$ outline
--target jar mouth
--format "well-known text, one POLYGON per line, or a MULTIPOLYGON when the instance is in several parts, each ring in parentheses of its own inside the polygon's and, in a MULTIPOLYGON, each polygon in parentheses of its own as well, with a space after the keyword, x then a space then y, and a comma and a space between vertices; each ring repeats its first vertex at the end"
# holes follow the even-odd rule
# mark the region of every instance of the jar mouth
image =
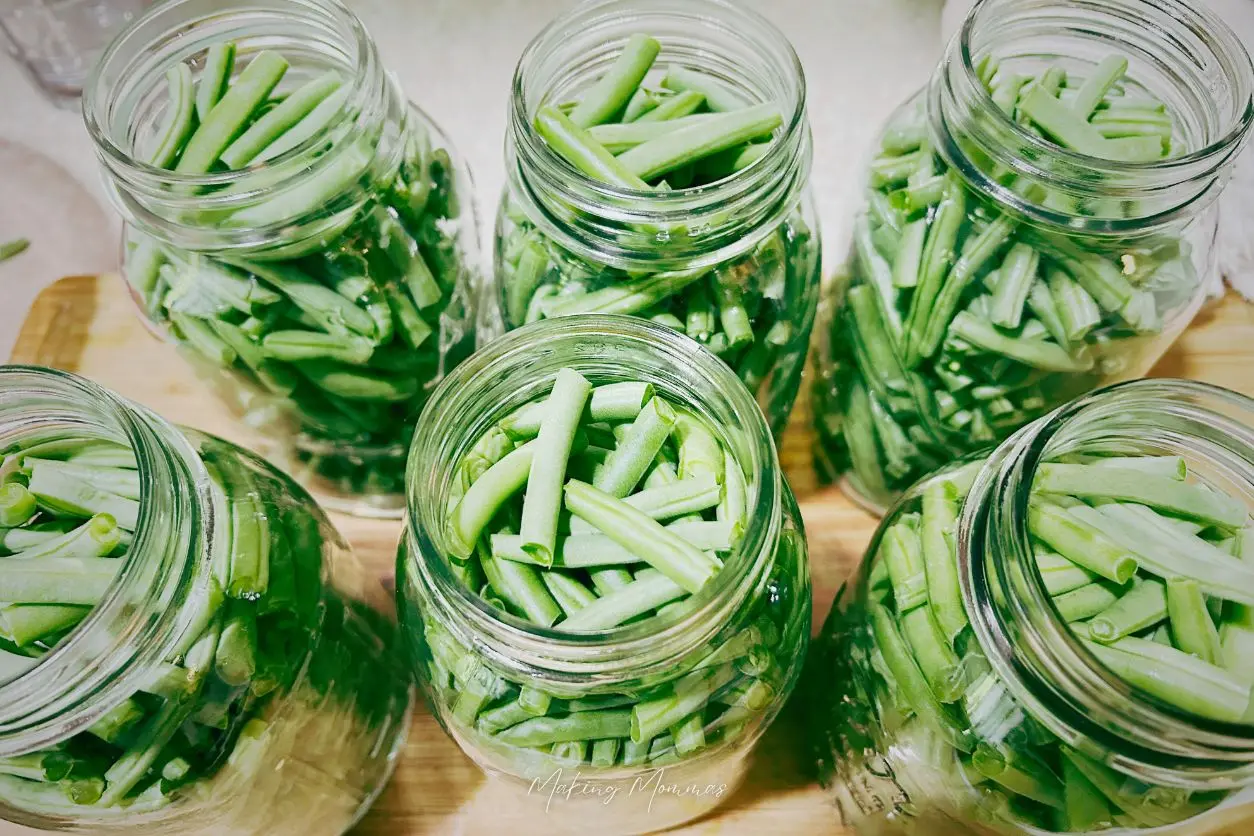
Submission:
POLYGON ((970 545, 959 549, 959 574, 972 625, 998 673, 1040 718, 1063 718, 1055 732, 1066 741, 1075 737, 1073 729, 1126 755, 1125 763, 1153 772, 1159 782, 1213 788, 1216 782, 1242 783, 1250 777, 1254 745, 1254 724, 1228 723, 1187 712, 1122 681, 1082 644, 1058 611, 1035 564, 1027 520, 1030 491, 1037 470, 1047 459, 1095 445, 1128 444, 1130 449, 1157 455, 1180 455, 1213 481, 1222 481, 1250 499, 1254 467, 1253 400, 1230 390, 1194 381, 1145 379, 1114 385, 1078 399, 1021 430, 982 468, 960 517, 956 541, 970 545), (992 548, 1009 550, 991 571, 980 556, 992 548), (1010 534, 1001 546, 992 546, 987 539, 991 530, 1010 534), (1177 424, 1164 432, 1164 422, 1177 424))
POLYGON ((950 68, 938 71, 931 86, 931 120, 937 149, 968 178, 1003 202, 1038 220, 1066 225, 1072 217, 1035 204, 999 182, 983 165, 970 161, 947 135, 966 131, 977 149, 995 163, 1038 182, 1083 197, 1115 197, 1140 200, 1143 208, 1135 219, 1101 219, 1116 233, 1133 224, 1164 223, 1216 196, 1211 180, 1242 150, 1254 121, 1254 66, 1239 36, 1210 9, 1178 0, 984 0, 974 8, 949 47, 950 68), (999 57, 1021 58, 1042 69, 1054 58, 1091 68, 1104 56, 1118 52, 1130 58, 1129 83, 1166 102, 1179 138, 1182 132, 1187 151, 1161 160, 1138 162, 1092 156, 1056 145, 1024 127, 995 104, 977 69, 980 57, 990 53, 999 57), (1066 56, 1057 52, 1060 40, 1070 49, 1066 56), (957 111, 976 110, 978 119, 957 111))
POLYGON ((728 0, 593 0, 553 21, 527 45, 515 70, 506 143, 507 170, 514 193, 544 232, 580 254, 609 261, 638 262, 701 258, 716 250, 712 264, 729 256, 724 249, 759 228, 769 234, 771 216, 788 209, 808 177, 812 152, 806 110, 806 83, 800 60, 784 34, 758 13, 728 0), (774 133, 771 150, 749 166, 713 183, 664 191, 616 186, 588 176, 550 148, 533 127, 539 107, 583 90, 611 65, 627 40, 636 33, 651 34, 662 46, 654 68, 677 63, 707 72, 753 101, 778 101, 784 122, 774 133), (639 231, 642 224, 666 230, 683 226, 687 235, 639 231), (571 221, 570 209, 586 217, 571 221))
POLYGON ((213 517, 206 470, 186 440, 159 417, 82 378, 54 369, 16 365, 0 367, 0 449, 21 438, 66 431, 126 444, 135 454, 140 484, 140 500, 133 544, 110 588, 73 631, 26 672, 0 684, 0 757, 50 745, 92 723, 135 691, 148 666, 164 658, 182 626, 178 603, 187 595, 199 545, 212 535, 213 517), (191 519, 194 524, 180 527, 178 522, 191 519), (64 722, 71 713, 76 723, 64 722))
POLYGON ((720 631, 746 593, 745 585, 781 534, 782 477, 776 464, 774 442, 761 410, 732 370, 696 342, 664 326, 630 316, 590 315, 541 321, 510 332, 460 365, 438 388, 419 419, 407 469, 409 569, 416 574, 425 571, 448 606, 448 614, 478 634, 490 635, 508 645, 520 661, 574 670, 612 658, 661 663, 707 642, 720 631), (657 393, 697 411, 722 433, 719 440, 739 460, 746 477, 748 525, 718 575, 690 599, 684 612, 600 631, 570 632, 539 626, 493 608, 454 575, 448 559, 447 507, 456 464, 487 429, 511 411, 548 393, 557 369, 571 366, 595 384, 637 379, 652 383, 657 393))
MULTIPOLYGON (((260 4, 246 0, 172 0, 154 5, 111 41, 94 67, 83 92, 83 119, 106 173, 111 198, 126 219, 146 232, 190 250, 257 246, 296 224, 357 208, 369 192, 360 183, 324 205, 302 208, 291 217, 249 228, 232 229, 216 221, 284 191, 331 167, 341 156, 330 151, 351 146, 355 138, 371 136, 391 98, 400 98, 378 61, 377 51, 359 18, 337 0, 267 0, 260 4), (144 154, 169 103, 165 71, 184 62, 200 70, 207 47, 227 40, 237 44, 236 65, 264 50, 279 51, 289 62, 280 90, 335 69, 342 77, 340 110, 326 127, 272 158, 232 170, 186 173, 152 165, 144 154)), ((400 143, 380 144, 376 158, 363 170, 361 180, 374 180, 399 165, 400 143)))

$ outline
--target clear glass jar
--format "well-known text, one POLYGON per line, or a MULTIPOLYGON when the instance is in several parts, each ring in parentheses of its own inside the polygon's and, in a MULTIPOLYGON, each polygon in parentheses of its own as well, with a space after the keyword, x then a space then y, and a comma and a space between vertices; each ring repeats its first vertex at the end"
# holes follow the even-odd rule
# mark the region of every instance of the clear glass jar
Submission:
MULTIPOLYGON (((1083 580, 1057 585, 1038 570, 1043 552, 1031 532, 1029 496, 1043 465, 1061 456, 1116 455, 1181 456, 1195 479, 1234 497, 1238 506, 1254 512, 1254 401, 1228 390, 1183 380, 1141 380, 1116 385, 1085 396, 1024 428, 988 455, 949 465, 906 491, 876 531, 860 569, 842 589, 813 647, 804 689, 820 772, 846 823, 860 834, 945 833, 1138 832, 1204 834, 1231 827, 1254 810, 1254 722, 1211 719, 1158 698, 1109 669, 1064 619, 1061 591, 1083 580), (921 653, 885 584, 887 531, 951 489, 959 512, 951 527, 940 527, 956 563, 961 605, 970 625, 957 634, 959 689, 947 697, 923 684, 939 708, 908 685, 904 653, 921 653), (1103 799, 1089 827, 1072 826, 1072 769, 1080 772, 1103 799), (1015 766, 1026 796, 987 776, 988 758, 1015 766)), ((1222 667, 1244 678, 1248 668, 1239 654, 1220 658, 1222 667)), ((1188 679, 1180 687, 1195 690, 1201 680, 1188 679)))
MULTIPOLYGON (((11 366, 0 369, 0 449, 8 453, 41 441, 96 439, 133 454, 140 487, 139 509, 121 570, 88 615, 24 671, 0 674, 0 819, 46 830, 125 833, 274 834, 343 833, 362 815, 388 779, 406 735, 412 694, 388 597, 377 580, 367 575, 321 510, 292 480, 251 454, 210 435, 175 428, 156 415, 80 378, 46 368, 11 366), (268 571, 265 587, 242 598, 234 560, 250 552, 235 537, 249 525, 268 571), (233 629, 249 643, 250 655, 236 650, 229 668, 220 653, 233 629), (60 759, 58 774, 30 775, 30 760, 60 759)), ((0 605, 0 621, 12 628, 10 604, 0 605)), ((11 455, 3 479, 14 478, 11 455)), ((12 662, 13 643, 0 641, 12 662)))
POLYGON ((903 488, 954 456, 992 445, 1026 423, 1094 387, 1144 375, 1191 320, 1218 279, 1215 256, 1216 202, 1243 147, 1253 114, 1251 61, 1237 36, 1212 13, 1178 0, 1120 0, 1098 3, 992 0, 974 8, 927 87, 894 113, 877 146, 863 206, 855 221, 854 245, 847 274, 834 282, 821 307, 814 395, 817 469, 880 510, 903 488), (1150 97, 1164 103, 1173 155, 1156 162, 1115 162, 1062 149, 1009 116, 991 95, 1055 66, 1069 74, 1065 96, 1111 54, 1126 56, 1130 69, 1113 91, 1133 105, 1150 97), (996 292, 1000 275, 1020 268, 1028 283, 1010 282, 1004 297, 996 292), (918 179, 905 171, 914 155, 918 179))
POLYGON ((610 833, 660 831, 701 815, 725 801, 745 773, 752 746, 792 692, 808 642, 811 604, 807 551, 798 507, 779 469, 771 434, 751 397, 729 368, 687 338, 663 326, 625 316, 587 316, 573 322, 544 321, 508 334, 474 356, 442 385, 422 416, 422 425, 445 427, 445 433, 419 433, 411 454, 409 527, 398 554, 398 609, 417 675, 432 710, 448 733, 524 809, 532 809, 555 834, 582 831, 591 820, 610 833), (748 483, 746 532, 715 579, 678 611, 602 632, 577 633, 538 627, 492 608, 457 578, 448 559, 446 514, 456 464, 492 423, 552 387, 553 376, 562 367, 574 368, 595 384, 623 380, 651 382, 659 395, 697 412, 725 435, 721 440, 741 463, 748 483), (758 697, 730 714, 715 694, 705 708, 705 745, 681 756, 662 734, 651 741, 633 741, 638 754, 629 756, 625 741, 613 766, 593 766, 586 760, 565 760, 544 749, 513 748, 459 715, 456 684, 469 674, 457 662, 468 659, 482 663, 485 677, 502 689, 484 709, 498 706, 524 686, 551 694, 550 716, 577 710, 568 701, 582 699, 594 705, 626 706, 672 694, 676 683, 699 666, 736 665, 742 676, 759 679, 758 697), (581 789, 568 792, 572 779, 581 789))
POLYGON ((797 393, 817 302, 820 264, 819 230, 809 179, 813 147, 805 103, 805 79, 798 58, 784 35, 754 11, 724 0, 600 0, 584 3, 552 23, 526 48, 515 74, 505 146, 507 181, 497 214, 494 292, 484 296, 485 331, 500 332, 546 316, 592 313, 632 314, 680 327, 724 359, 756 395, 774 432, 781 431, 797 393), (616 188, 588 178, 551 150, 533 127, 536 113, 545 104, 570 100, 590 86, 636 33, 650 34, 662 47, 654 68, 677 65, 709 74, 753 102, 777 101, 785 118, 768 152, 756 163, 707 186, 648 192, 616 188), (708 317, 719 288, 741 295, 753 339, 729 341, 721 316, 708 317), (697 271, 676 286, 660 288, 655 273, 697 271), (608 305, 595 292, 612 288, 633 293, 608 305))
POLYGON ((52 2, 45 0, 15 0, 0 11, 0 28, 15 59, 47 97, 59 106, 76 106, 89 70, 110 38, 149 4, 149 0, 75 0, 52 2))
POLYGON ((268 0, 264 2, 175 0, 156 5, 109 46, 84 95, 84 114, 115 203, 127 222, 124 271, 144 319, 181 348, 205 381, 272 444, 262 453, 278 461, 330 507, 365 515, 400 516, 403 509, 403 469, 414 418, 440 378, 473 349, 473 281, 477 240, 469 177, 446 138, 423 112, 407 102, 359 20, 336 0, 268 0), (279 53, 290 64, 271 96, 279 98, 333 70, 341 85, 244 167, 229 169, 220 161, 206 174, 179 173, 150 164, 171 102, 164 73, 184 62, 202 79, 211 46, 235 42, 235 81, 262 50, 279 53))

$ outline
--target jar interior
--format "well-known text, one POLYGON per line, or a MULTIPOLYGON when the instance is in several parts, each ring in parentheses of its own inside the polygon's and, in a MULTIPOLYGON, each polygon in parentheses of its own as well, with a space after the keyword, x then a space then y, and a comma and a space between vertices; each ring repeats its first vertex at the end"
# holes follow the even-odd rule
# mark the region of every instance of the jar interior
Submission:
POLYGON ((228 41, 236 43, 235 76, 262 50, 278 50, 290 65, 273 95, 278 98, 325 71, 338 70, 348 83, 359 76, 367 54, 360 42, 365 36, 349 14, 339 14, 336 6, 307 0, 269 0, 264 4, 202 0, 176 0, 145 16, 112 45, 96 69, 84 110, 116 152, 140 161, 148 158, 169 102, 168 90, 162 79, 167 68, 188 62, 196 78, 204 70, 207 46, 228 41))
POLYGON ((1183 156, 1217 144, 1249 117, 1248 68, 1240 63, 1244 53, 1224 50, 1223 32, 1206 29, 1195 19, 1172 19, 1166 7, 1156 13, 1146 3, 1134 1, 1057 3, 1050 0, 1025 0, 1007 3, 987 3, 971 16, 964 31, 964 60, 971 68, 982 54, 997 55, 1008 69, 1035 77, 1053 65, 1084 78, 1106 57, 1115 54, 1126 56, 1130 66, 1122 82, 1126 95, 1156 98, 1165 103, 1176 124, 1172 156, 1183 156))
POLYGON ((540 35, 521 63, 517 83, 529 118, 544 104, 577 99, 613 64, 629 38, 638 32, 650 35, 662 45, 653 71, 671 64, 699 69, 755 101, 777 101, 786 115, 796 110, 805 94, 800 75, 789 59, 791 47, 773 31, 764 31, 756 13, 716 0, 677 3, 629 0, 614 0, 589 6, 573 18, 561 19, 540 35))
MULTIPOLYGON (((627 317, 587 316, 574 321, 552 321, 544 326, 548 339, 534 340, 531 327, 512 332, 493 345, 496 350, 472 357, 443 382, 419 421, 419 426, 456 427, 454 432, 416 434, 407 477, 411 511, 411 530, 430 545, 422 553, 438 555, 440 569, 456 587, 458 596, 497 621, 541 635, 579 642, 585 635, 538 628, 529 622, 493 609, 452 577, 446 515, 457 466, 477 440, 501 419, 525 404, 545 399, 560 368, 574 368, 593 385, 639 380, 652 384, 658 396, 696 412, 716 434, 718 442, 738 460, 746 478, 746 505, 751 522, 717 578, 692 600, 708 602, 750 569, 777 527, 778 478, 770 473, 773 445, 759 410, 731 372, 711 355, 693 362, 694 344, 667 328, 627 317)), ((641 624, 620 626, 605 633, 587 633, 587 639, 645 635, 670 626, 649 620, 641 624)))
MULTIPOLYGON (((1254 404, 1236 393, 1194 382, 1142 380, 1112 387, 1077 400, 1011 439, 978 479, 962 515, 960 539, 970 536, 969 554, 960 554, 963 596, 982 645, 997 649, 991 658, 1017 695, 1025 698, 1056 735, 1093 740, 1121 754, 1128 769, 1150 781, 1175 786, 1210 789, 1243 787, 1254 751, 1254 721, 1226 721, 1191 712, 1126 681, 1087 649, 1062 614, 1037 566, 1028 516, 1028 499, 1042 464, 1077 454, 1177 456, 1185 461, 1189 481, 1226 495, 1246 509, 1254 509, 1254 434, 1250 420, 1254 404)), ((1152 564, 1141 568, 1168 581, 1152 564)))
MULTIPOLYGON (((192 567, 191 554, 204 532, 191 513, 202 501, 204 471, 187 443, 169 426, 82 379, 50 370, 13 366, 0 370, 0 449, 9 453, 0 466, 11 480, 27 465, 21 458, 22 451, 41 444, 42 455, 55 459, 62 455, 58 448, 100 441, 113 450, 133 454, 138 498, 129 538, 121 538, 113 553, 124 548, 112 580, 87 613, 39 650, 38 663, 6 684, 0 680, 5 699, 0 702, 0 755, 46 746, 71 733, 58 718, 70 714, 85 726, 100 718, 135 688, 144 666, 163 656, 182 625, 178 611, 192 567)), ((122 528, 110 517, 110 530, 122 528)), ((62 485, 60 492, 72 491, 72 485, 62 485)))

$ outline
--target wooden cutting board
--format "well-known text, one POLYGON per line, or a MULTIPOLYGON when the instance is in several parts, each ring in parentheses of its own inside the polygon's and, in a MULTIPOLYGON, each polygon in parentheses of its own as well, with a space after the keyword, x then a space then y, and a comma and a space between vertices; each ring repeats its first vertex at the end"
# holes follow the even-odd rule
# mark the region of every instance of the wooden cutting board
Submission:
MULTIPOLYGON (((12 362, 49 366, 76 372, 150 407, 171 421, 196 427, 248 445, 259 440, 233 419, 174 349, 148 332, 141 324, 118 276, 65 278, 45 290, 32 307, 13 349, 12 362)), ((421 707, 415 714, 409 745, 393 780, 355 835, 546 833, 543 821, 513 809, 494 794, 474 764, 447 738, 432 717, 421 707)), ((800 754, 803 736, 793 711, 787 711, 759 746, 747 782, 714 814, 682 830, 685 834, 842 833, 836 813, 820 789, 810 781, 800 754)), ((804 392, 781 446, 781 460, 801 505, 810 546, 815 595, 815 626, 822 621, 838 588, 860 557, 877 521, 833 488, 820 486, 810 465, 809 404, 804 392)), ((1232 295, 1207 309, 1155 370, 1155 375, 1204 379, 1254 396, 1254 308, 1232 295)), ((361 558, 382 576, 389 579, 401 524, 332 515, 361 558)))

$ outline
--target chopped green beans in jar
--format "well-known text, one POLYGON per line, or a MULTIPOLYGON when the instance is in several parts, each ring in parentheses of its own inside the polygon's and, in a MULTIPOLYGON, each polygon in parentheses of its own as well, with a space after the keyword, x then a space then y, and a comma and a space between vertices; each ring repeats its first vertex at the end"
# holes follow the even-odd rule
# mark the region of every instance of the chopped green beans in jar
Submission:
POLYGON ((1143 381, 1098 392, 1026 428, 987 457, 947 468, 912 487, 883 521, 854 580, 842 591, 814 649, 805 699, 819 733, 815 750, 824 781, 858 832, 878 832, 881 817, 895 808, 908 832, 923 832, 939 818, 990 825, 1001 831, 1075 833, 1177 826, 1184 832, 1208 832, 1249 799, 1248 765, 1254 762, 1254 688, 1247 652, 1254 632, 1254 525, 1248 491, 1254 453, 1238 427, 1254 418, 1254 403, 1231 392, 1181 381, 1143 381), (876 814, 864 803, 870 793, 899 799, 876 814), (1192 743, 1177 747, 1164 736, 1170 727, 1192 743), (1215 761, 1214 746, 1228 754, 1215 761))
MULTIPOLYGON (((467 363, 471 391, 457 391, 457 375, 438 392, 419 426, 453 417, 475 430, 418 443, 410 476, 426 486, 411 502, 411 528, 398 559, 398 598, 419 681, 443 726, 472 758, 519 790, 520 804, 544 804, 526 789, 567 768, 618 796, 608 812, 614 832, 645 832, 673 826, 718 806, 741 778, 751 746, 792 690, 808 635, 809 587, 804 543, 791 496, 780 480, 766 423, 728 367, 670 329, 623 317, 590 317, 579 324, 540 323, 510 334, 467 363), (633 375, 635 351, 643 358, 663 351, 689 355, 692 366, 726 389, 716 394, 676 389, 655 364, 647 376, 633 375), (640 786, 663 769, 668 783, 710 787, 692 797, 660 799, 651 807, 640 786), (753 439, 723 417, 733 402, 749 416, 753 439), (512 377, 507 405, 488 396, 512 377), (589 366, 559 365, 563 357, 583 359, 589 366), (609 367, 588 354, 611 358, 609 367)), ((550 810, 558 830, 592 810, 586 798, 550 810)))
MULTIPOLYGON (((1192 200, 1198 186, 1181 172, 1180 160, 1219 139, 1197 129, 1193 114, 1156 73, 1132 55, 1113 52, 1091 63, 1062 55, 1052 61, 1015 53, 1014 43, 982 47, 969 70, 951 56, 937 71, 937 82, 897 110, 880 136, 869 170, 863 207, 855 219, 848 273, 835 283, 820 328, 814 396, 818 467, 873 506, 883 507, 912 482, 953 457, 998 443, 1018 428, 1087 390, 1146 372, 1197 311, 1215 274, 1211 251, 1216 220, 1211 202, 1192 200), (938 87, 957 84, 952 96, 938 87)), ((1220 188, 1229 162, 1226 153, 1213 155, 1206 172, 1220 188)), ((1223 139, 1239 148, 1244 129, 1223 139)))
POLYGON ((88 121, 128 223, 124 273, 143 316, 177 344, 207 381, 263 440, 259 442, 331 506, 358 514, 396 516, 402 508, 404 458, 416 414, 441 376, 472 350, 474 315, 471 282, 476 232, 468 198, 468 176, 449 144, 425 114, 410 105, 373 55, 374 45, 357 41, 359 23, 335 0, 319 0, 284 25, 280 5, 262 7, 259 17, 240 18, 238 38, 202 33, 220 25, 220 17, 203 18, 187 1, 153 8, 135 27, 167 21, 189 29, 196 51, 174 53, 163 43, 135 48, 136 35, 125 36, 103 57, 98 88, 85 105, 88 121), (149 105, 129 105, 125 142, 97 111, 108 108, 124 82, 153 87, 149 105), (165 76, 126 62, 137 48, 164 62, 165 76), (304 39, 324 44, 326 54, 310 52, 304 39), (270 24, 287 28, 276 38, 266 36, 270 24))
POLYGON ((810 142, 802 98, 804 83, 790 46, 780 33, 750 12, 699 0, 692 4, 706 19, 689 33, 694 40, 736 55, 744 49, 746 68, 779 73, 773 85, 712 66, 667 36, 680 13, 638 9, 631 2, 577 10, 550 27, 531 45, 520 64, 506 156, 511 176, 498 212, 494 294, 489 301, 505 331, 542 319, 599 313, 633 315, 659 322, 695 339, 733 368, 758 399, 774 430, 781 430, 797 392, 818 294, 819 240, 808 184, 810 142), (594 72, 567 37, 591 15, 610 25, 594 72), (557 73, 562 59, 578 69, 557 73), (656 19, 655 35, 645 27, 656 19))
POLYGON ((65 824, 101 832, 175 826, 193 833, 293 834, 348 827, 383 785, 406 728, 411 690, 400 661, 399 637, 382 588, 365 574, 320 510, 287 477, 227 442, 170 424, 78 379, 39 369, 6 366, 0 373, 6 398, 0 409, 0 730, 0 819, 48 829, 65 824))

